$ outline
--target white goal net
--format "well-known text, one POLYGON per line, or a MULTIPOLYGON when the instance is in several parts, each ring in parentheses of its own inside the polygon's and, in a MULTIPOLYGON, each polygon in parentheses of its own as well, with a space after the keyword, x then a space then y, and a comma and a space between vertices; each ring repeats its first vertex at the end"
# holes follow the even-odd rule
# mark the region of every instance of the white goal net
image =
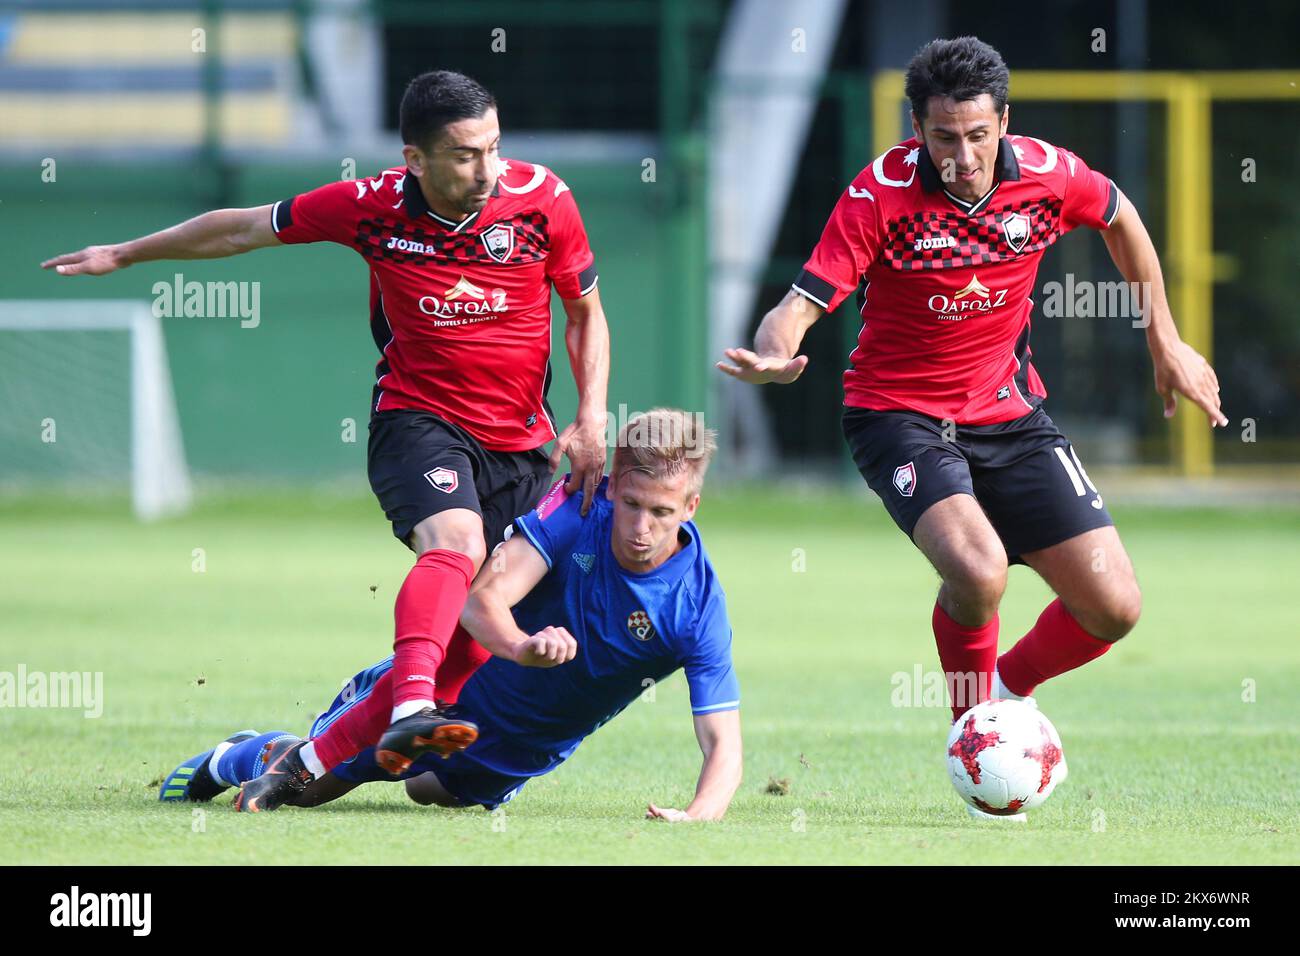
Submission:
POLYGON ((16 490, 107 491, 129 485, 136 515, 147 520, 185 511, 191 502, 191 485, 183 449, 164 337, 159 318, 152 313, 149 303, 125 300, 0 300, 0 486, 16 490))

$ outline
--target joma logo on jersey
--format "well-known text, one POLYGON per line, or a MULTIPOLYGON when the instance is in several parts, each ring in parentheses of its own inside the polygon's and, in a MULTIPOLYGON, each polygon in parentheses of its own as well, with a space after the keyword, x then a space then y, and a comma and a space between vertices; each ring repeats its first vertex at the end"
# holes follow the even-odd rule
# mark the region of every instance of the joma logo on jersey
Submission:
POLYGON ((940 320, 959 321, 972 314, 985 314, 1005 304, 1006 290, 992 291, 981 283, 975 274, 967 286, 950 297, 938 293, 930 297, 927 304, 940 320))
POLYGON ((395 236, 390 238, 386 246, 386 249, 423 254, 431 254, 434 250, 432 247, 417 241, 400 238, 395 236))
POLYGON ((418 306, 423 313, 445 319, 500 313, 508 310, 505 289, 493 289, 490 295, 461 275, 458 281, 443 293, 441 298, 435 295, 422 296, 418 301, 418 306))
POLYGON ((925 237, 916 240, 913 247, 914 251, 919 251, 937 249, 955 248, 957 244, 955 237, 948 235, 943 236, 925 237))

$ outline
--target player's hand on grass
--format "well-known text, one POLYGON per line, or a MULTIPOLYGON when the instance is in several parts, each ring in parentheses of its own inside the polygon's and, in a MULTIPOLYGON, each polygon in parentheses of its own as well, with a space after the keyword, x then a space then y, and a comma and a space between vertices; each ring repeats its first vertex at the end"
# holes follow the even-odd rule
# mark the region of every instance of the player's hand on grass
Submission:
POLYGON ((90 246, 79 251, 57 256, 41 263, 42 269, 52 269, 61 275, 103 275, 114 271, 127 265, 121 259, 118 246, 90 246))
POLYGON ((724 349, 724 355, 734 363, 730 365, 721 361, 715 363, 718 369, 734 378, 753 384, 762 384, 773 382, 780 384, 790 384, 801 375, 809 360, 807 356, 800 355, 788 360, 770 357, 762 357, 749 350, 741 348, 724 349))
POLYGON ((580 487, 583 492, 581 514, 585 517, 590 509, 596 489, 603 474, 606 456, 605 415, 597 417, 581 418, 564 429, 557 439, 550 458, 550 466, 553 472, 558 469, 562 455, 567 455, 571 464, 569 481, 565 485, 565 492, 573 495, 580 487))
POLYGON ((686 822, 694 819, 685 811, 669 807, 661 808, 651 803, 648 806, 645 816, 646 819, 658 819, 670 822, 686 822))
POLYGON ((540 667, 553 667, 570 661, 576 656, 577 646, 576 641, 566 629, 561 627, 547 627, 518 644, 515 649, 515 662, 523 666, 540 667))
POLYGON ((1153 356, 1155 385, 1164 402, 1164 414, 1167 419, 1174 415, 1177 402, 1177 394, 1181 394, 1204 410, 1210 419, 1212 426, 1227 426, 1230 420, 1221 412, 1218 379, 1209 362, 1187 343, 1178 341, 1171 349, 1153 356))

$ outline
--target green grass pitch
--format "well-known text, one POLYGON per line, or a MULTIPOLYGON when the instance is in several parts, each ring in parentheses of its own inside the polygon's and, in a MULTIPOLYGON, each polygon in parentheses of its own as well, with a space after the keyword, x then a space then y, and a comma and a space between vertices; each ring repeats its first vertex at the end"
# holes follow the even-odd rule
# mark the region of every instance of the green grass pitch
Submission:
MULTIPOLYGON (((705 501, 698 520, 729 598, 743 699, 746 777, 725 822, 675 826, 641 819, 646 802, 685 806, 700 764, 680 672, 596 734, 559 771, 530 783, 501 815, 415 806, 398 785, 371 784, 324 808, 242 816, 230 810, 231 792, 204 808, 156 803, 157 781, 179 761, 242 727, 304 731, 346 678, 390 651, 392 601, 409 563, 373 502, 281 495, 213 501, 186 518, 140 527, 109 505, 23 500, 0 504, 0 670, 103 672, 104 713, 94 720, 67 709, 0 708, 0 863, 1029 863, 1293 863, 1300 855, 1295 799, 1300 786, 1300 649, 1295 581, 1300 580, 1300 511, 1113 509, 1143 585, 1146 609, 1137 630, 1104 659, 1043 687, 1037 699, 1062 734, 1070 776, 1027 826, 1013 829, 970 822, 943 769, 946 708, 898 706, 894 674, 938 669, 929 624, 936 579, 920 556, 865 495, 787 494, 751 490, 705 501)), ((1028 628, 1050 596, 1031 571, 1016 568, 1002 609, 1003 649, 1028 628)))

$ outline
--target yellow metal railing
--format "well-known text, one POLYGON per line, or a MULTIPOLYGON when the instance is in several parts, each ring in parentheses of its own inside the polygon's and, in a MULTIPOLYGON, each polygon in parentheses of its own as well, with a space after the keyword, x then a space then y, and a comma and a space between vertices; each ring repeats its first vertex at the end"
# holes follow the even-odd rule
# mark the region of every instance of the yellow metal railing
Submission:
MULTIPOLYGON (((1205 72, 1197 73, 1151 72, 1016 71, 1012 78, 1012 101, 1162 101, 1166 103, 1167 242, 1162 262, 1169 288, 1170 305, 1182 338, 1212 362, 1213 334, 1212 296, 1215 271, 1212 232, 1211 106, 1216 100, 1300 100, 1300 73, 1280 71, 1205 72)), ((1174 459, 1179 472, 1192 476, 1209 475, 1213 469, 1212 432, 1201 409, 1184 400, 1175 418, 1174 459)), ((898 105, 903 99, 903 72, 882 70, 871 81, 873 146, 877 155, 899 142, 898 105)))

